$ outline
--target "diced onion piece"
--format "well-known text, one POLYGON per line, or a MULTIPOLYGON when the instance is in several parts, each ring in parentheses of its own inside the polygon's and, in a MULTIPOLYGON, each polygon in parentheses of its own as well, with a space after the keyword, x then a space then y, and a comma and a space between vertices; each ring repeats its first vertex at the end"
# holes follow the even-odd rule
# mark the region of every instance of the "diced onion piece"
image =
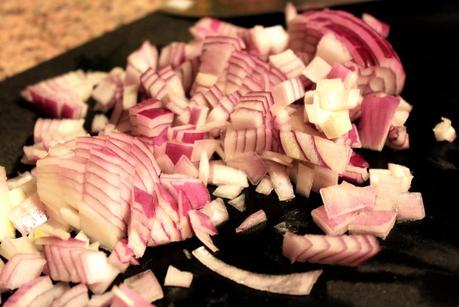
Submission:
POLYGON ((303 163, 299 162, 298 165, 296 183, 296 190, 295 190, 297 193, 306 197, 309 197, 313 185, 314 179, 314 168, 303 163))
POLYGON ((392 117, 391 125, 394 126, 403 126, 406 122, 412 109, 412 106, 408 103, 401 97, 400 98, 400 103, 396 110, 396 111, 393 118, 392 117))
POLYGON ((403 178, 391 175, 392 174, 379 176, 376 184, 374 179, 373 181, 371 176, 375 177, 374 172, 370 168, 370 185, 376 188, 376 200, 375 204, 374 209, 379 210, 390 210, 395 211, 396 209, 399 196, 402 192, 402 188, 403 178))
POLYGON ((207 185, 208 181, 209 173, 209 167, 210 169, 209 163, 209 159, 205 151, 204 150, 201 154, 200 160, 199 163, 199 174, 198 178, 205 184, 203 185, 207 185))
POLYGON ((93 119, 91 126, 91 132, 96 133, 98 133, 104 130, 107 125, 109 121, 109 119, 103 114, 96 114, 93 119))
POLYGON ((209 183, 216 185, 230 185, 237 186, 248 187, 247 175, 242 171, 228 166, 217 164, 212 162, 210 164, 209 183))
POLYGON ((33 242, 26 236, 14 239, 6 238, 3 239, 0 245, 0 255, 7 259, 10 259, 17 254, 39 254, 37 248, 33 242))
POLYGON ((369 14, 363 12, 362 16, 362 20, 368 25, 381 35, 384 37, 386 37, 389 35, 390 27, 388 24, 381 21, 369 14))
POLYGON ((269 62, 275 67, 285 74, 288 79, 294 78, 299 76, 304 71, 305 67, 301 59, 296 56, 294 52, 290 49, 283 52, 269 56, 269 62))
POLYGON ((115 286, 112 290, 114 295, 112 301, 111 306, 124 307, 152 307, 153 305, 149 303, 137 293, 129 288, 125 285, 118 286, 120 287, 115 286))
POLYGON ((433 129, 434 134, 437 141, 444 141, 453 142, 456 138, 456 134, 455 130, 452 126, 451 124, 451 120, 445 117, 441 117, 441 122, 436 125, 433 129))
POLYGON ((320 235, 311 235, 309 234, 302 236, 288 232, 284 234, 282 250, 284 255, 293 262, 305 262, 354 266, 361 264, 378 253, 381 249, 377 239, 371 235, 344 235, 340 236, 320 235))
POLYGON ((266 167, 261 157, 255 153, 251 152, 246 152, 237 155, 226 161, 228 166, 244 171, 246 173, 249 180, 254 185, 259 183, 267 172, 266 167))
POLYGON ((392 96, 379 96, 376 94, 372 94, 364 97, 361 107, 362 113, 358 128, 359 128, 359 135, 362 143, 362 147, 378 151, 381 151, 386 141, 392 119, 399 104, 400 100, 399 98, 392 96))
POLYGON ((285 18, 286 24, 290 24, 288 23, 295 18, 298 14, 297 10, 294 4, 290 2, 287 2, 285 8, 284 13, 285 11, 285 18))
POLYGON ((178 270, 178 269, 171 265, 169 265, 166 275, 164 283, 165 286, 172 286, 176 287, 189 288, 191 284, 193 279, 193 275, 191 272, 183 271, 178 270))
POLYGON ((393 176, 400 177, 402 178, 402 184, 400 188, 401 193, 403 193, 408 192, 408 191, 411 186, 411 184, 413 177, 409 168, 405 166, 393 163, 388 163, 388 168, 393 176))
POLYGON ((42 203, 39 199, 37 194, 35 193, 20 204, 12 209, 9 213, 9 217, 11 221, 15 227, 22 235, 26 235, 34 229, 43 224, 47 221, 47 217, 45 211, 45 209, 42 203))
POLYGON ((267 218, 266 213, 262 210, 261 209, 247 217, 236 229, 236 233, 239 233, 244 232, 262 223, 266 222, 267 218))
POLYGON ((323 59, 320 56, 316 56, 306 67, 303 72, 303 75, 307 77, 310 80, 315 83, 323 79, 327 76, 331 69, 331 66, 323 59))
POLYGON ((397 221, 407 221, 422 220, 425 216, 425 211, 422 197, 421 193, 417 192, 412 192, 410 193, 404 193, 400 195, 398 200, 397 215, 397 221))
POLYGON ((326 167, 322 167, 317 165, 314 165, 314 180, 313 182, 312 191, 319 193, 320 189, 323 188, 338 184, 339 175, 337 172, 330 169, 326 167))
POLYGON ((267 196, 270 195, 273 190, 273 187, 272 182, 270 178, 266 176, 266 177, 263 178, 257 186, 256 190, 254 190, 258 193, 263 194, 267 196))
POLYGON ((355 216, 355 213, 351 212, 334 218, 329 218, 327 214, 324 206, 323 205, 311 211, 311 215, 313 220, 316 224, 318 226, 328 235, 340 235, 344 234, 347 230, 349 224, 351 223, 355 216))
MULTIPOLYGON (((34 299, 32 303, 27 306, 34 307, 44 307, 51 306, 53 301, 55 300, 67 291, 69 288, 68 284, 60 282, 56 284, 53 287, 42 293, 34 299)), ((39 277, 42 278, 44 277, 39 277)))
POLYGON ((226 185, 220 185, 214 190, 213 194, 214 196, 228 199, 232 199, 234 198, 241 193, 244 188, 245 187, 240 186, 226 185))
POLYGON ((219 250, 214 244, 212 240, 211 235, 215 235, 217 232, 215 226, 210 219, 205 213, 195 210, 191 210, 188 214, 193 231, 200 241, 211 250, 215 252, 219 250))
POLYGON ((244 212, 246 209, 245 198, 245 194, 241 194, 235 198, 232 199, 227 203, 237 209, 240 212, 244 212))
POLYGON ((257 290, 281 294, 298 295, 308 295, 316 281, 323 271, 320 270, 301 273, 297 273, 282 275, 271 275, 255 273, 240 269, 225 263, 222 261, 216 258, 203 247, 199 247, 191 253, 204 265, 216 273, 237 283, 257 290))
POLYGON ((345 89, 343 84, 340 79, 325 79, 317 82, 316 88, 316 92, 319 96, 319 102, 321 108, 329 111, 337 111, 347 109, 344 105, 344 95, 345 89))
POLYGON ((229 215, 223 200, 221 198, 217 198, 206 205, 201 209, 201 212, 205 213, 209 217, 213 224, 217 226, 221 224, 229 219, 229 215))
POLYGON ((96 294, 92 295, 87 305, 87 307, 103 307, 110 306, 111 303, 114 295, 112 291, 108 291, 110 292, 106 292, 103 294, 96 294))
POLYGON ((44 293, 48 291, 53 288, 53 284, 48 276, 44 276, 42 277, 38 277, 26 283, 7 299, 3 306, 9 307, 30 306, 36 306, 34 304, 37 298, 44 293))
POLYGON ((56 225, 51 225, 50 223, 46 223, 41 225, 36 229, 52 236, 55 236, 63 240, 68 240, 66 239, 70 238, 70 233, 63 228, 63 227, 56 225))
POLYGON ((107 256, 102 252, 97 251, 87 250, 79 256, 85 275, 84 281, 88 284, 93 284, 98 282, 102 282, 110 278, 110 271, 109 264, 107 260, 107 256))
POLYGON ((11 205, 10 200, 9 191, 6 179, 6 173, 5 168, 0 166, 0 174, 3 174, 0 177, 0 236, 0 242, 4 238, 15 238, 15 229, 13 225, 9 219, 9 214, 11 209, 11 205))
POLYGON ((46 262, 47 261, 38 254, 32 253, 34 254, 17 254, 12 257, 5 265, 2 269, 0 273, 0 289, 6 289, 11 290, 19 288, 38 277, 41 273, 46 262))
POLYGON ((269 162, 267 166, 270 179, 272 183, 274 189, 280 201, 287 201, 295 198, 295 196, 291 182, 285 167, 276 163, 269 162))
POLYGON ((396 213, 393 211, 373 210, 375 211, 363 211, 356 215, 353 221, 349 224, 348 229, 351 234, 370 234, 385 239, 393 227, 395 223, 396 219, 396 213))
POLYGON ((18 188, 20 188, 28 197, 36 191, 36 181, 35 176, 34 176, 29 172, 25 172, 15 177, 11 178, 7 180, 7 184, 9 189, 12 190, 18 188))
POLYGON ((10 194, 9 192, 11 206, 14 207, 26 200, 27 196, 24 192, 20 187, 10 190, 10 194))
POLYGON ((134 291, 142 297, 147 301, 151 303, 152 302, 163 298, 164 296, 162 289, 159 283, 154 274, 150 269, 130 277, 126 279, 123 283, 125 285, 134 291))
POLYGON ((344 63, 350 61, 352 57, 346 47, 337 39, 335 37, 332 33, 328 33, 323 36, 319 41, 317 46, 316 55, 325 60, 328 64, 333 65, 337 63, 344 63))
POLYGON ((371 186, 363 187, 358 187, 348 183, 344 182, 339 185, 329 186, 320 190, 320 194, 322 198, 327 215, 330 218, 334 218, 366 208, 367 209, 371 209, 375 207, 376 199, 376 192, 375 188, 371 186))

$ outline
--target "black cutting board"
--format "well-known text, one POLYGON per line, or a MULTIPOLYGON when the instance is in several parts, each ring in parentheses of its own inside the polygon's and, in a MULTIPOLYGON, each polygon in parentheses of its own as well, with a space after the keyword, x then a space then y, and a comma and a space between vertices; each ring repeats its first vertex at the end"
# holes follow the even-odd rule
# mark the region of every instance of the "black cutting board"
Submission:
MULTIPOLYGON (((191 251, 200 244, 194 239, 184 242, 148 249, 139 266, 131 268, 116 281, 151 267, 162 284, 168 264, 172 264, 180 269, 193 271, 195 277, 191 289, 165 288, 165 298, 156 304, 160 306, 295 306, 316 305, 337 306, 459 306, 459 266, 458 229, 459 157, 458 142, 451 144, 435 142, 431 128, 444 116, 449 117, 459 130, 459 97, 457 87, 459 83, 459 54, 455 46, 459 25, 459 4, 453 2, 419 3, 406 7, 394 2, 373 2, 373 3, 343 8, 356 14, 368 12, 392 24, 390 40, 401 57, 407 73, 407 80, 403 97, 415 106, 407 124, 411 139, 411 149, 402 153, 385 149, 382 153, 362 152, 375 167, 386 167, 387 162, 401 163, 410 167, 414 175, 412 191, 422 191, 427 214, 423 221, 396 225, 387 239, 382 242, 383 251, 368 263, 356 268, 349 268, 303 264, 290 265, 280 252, 281 235, 272 227, 283 220, 301 233, 320 233, 310 219, 310 210, 320 205, 318 194, 308 199, 298 198, 292 203, 279 203, 274 195, 264 197, 250 190, 246 192, 248 210, 244 215, 229 207, 231 220, 220 229, 220 234, 215 240, 220 249, 216 256, 229 263, 256 272, 276 274, 323 268, 324 272, 313 289, 310 296, 298 297, 270 294, 249 289, 222 278, 206 269, 195 260, 188 260, 181 251, 185 248, 191 251), (249 214, 261 208, 265 210, 269 219, 266 226, 246 235, 236 236, 233 229, 249 214)), ((126 56, 146 38, 161 47, 171 41, 182 41, 190 38, 187 29, 195 20, 175 17, 155 13, 106 35, 0 83, 0 165, 5 165, 10 176, 26 168, 19 163, 22 146, 31 140, 34 121, 38 116, 18 95, 26 85, 75 69, 108 70, 116 65, 124 67, 126 56)), ((250 26, 257 24, 269 25, 283 23, 283 14, 229 20, 239 25, 250 26)))

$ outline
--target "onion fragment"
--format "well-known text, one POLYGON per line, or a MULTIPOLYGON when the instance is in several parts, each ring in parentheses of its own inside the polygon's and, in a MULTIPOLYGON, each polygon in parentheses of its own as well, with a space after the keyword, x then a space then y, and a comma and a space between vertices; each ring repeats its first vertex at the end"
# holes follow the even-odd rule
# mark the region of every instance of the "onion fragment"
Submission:
POLYGON ((200 247, 192 251, 192 254, 205 266, 216 273, 237 283, 257 290, 281 294, 298 295, 308 295, 316 281, 323 271, 320 270, 313 271, 302 273, 297 273, 282 275, 273 275, 254 273, 227 264, 216 258, 203 247, 200 247))
POLYGON ((112 301, 111 306, 116 307, 152 307, 153 305, 149 303, 138 294, 134 291, 129 288, 125 285, 121 285, 120 287, 115 286, 112 290, 114 295, 112 301))
POLYGON ((332 236, 328 235, 307 235, 301 236, 288 232, 284 236, 282 251, 284 255, 293 262, 306 262, 352 266, 358 265, 368 260, 380 251, 380 246, 375 236, 367 235, 332 236))
POLYGON ((159 283, 154 274, 151 270, 147 270, 143 272, 135 275, 126 279, 123 284, 124 284, 131 289, 137 293, 147 301, 152 302, 163 298, 164 296, 162 289, 159 283))
POLYGON ((6 264, 1 271, 0 276, 0 289, 6 289, 11 290, 19 288, 38 277, 41 273, 45 264, 46 264, 46 260, 39 255, 40 254, 17 254, 12 257, 6 264))
POLYGON ((241 194, 235 198, 232 199, 227 203, 237 209, 240 213, 241 212, 245 211, 246 207, 245 200, 245 194, 241 194))
POLYGON ((272 182, 269 177, 267 177, 267 176, 263 178, 257 186, 256 190, 254 190, 258 193, 263 194, 268 196, 272 192, 273 188, 272 182))
POLYGON ((258 210, 258 211, 252 214, 245 219, 236 229, 236 233, 239 233, 244 232, 263 223, 267 221, 267 217, 265 212, 262 210, 258 210))
POLYGON ((165 286, 172 286, 176 287, 189 288, 192 282, 193 278, 193 274, 190 272, 183 271, 179 270, 173 266, 169 265, 166 275, 164 283, 165 286))
POLYGON ((455 130, 452 126, 451 124, 451 120, 445 117, 441 117, 441 122, 436 125, 433 129, 434 134, 437 141, 447 141, 451 143, 452 142, 456 139, 456 134, 455 130))
POLYGON ((14 294, 10 296, 3 306, 10 307, 35 306, 34 302, 39 296, 53 288, 52 282, 48 276, 44 276, 42 277, 38 277, 21 286, 14 294))

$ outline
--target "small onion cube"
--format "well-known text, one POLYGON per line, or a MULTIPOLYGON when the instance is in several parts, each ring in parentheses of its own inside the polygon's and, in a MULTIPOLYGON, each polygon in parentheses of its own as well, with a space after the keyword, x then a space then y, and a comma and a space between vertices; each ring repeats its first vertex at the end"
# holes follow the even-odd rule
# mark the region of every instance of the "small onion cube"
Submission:
POLYGON ((183 271, 179 270, 173 266, 169 264, 166 275, 164 283, 165 286, 172 286, 176 287, 189 288, 192 282, 193 278, 193 274, 190 272, 183 271))

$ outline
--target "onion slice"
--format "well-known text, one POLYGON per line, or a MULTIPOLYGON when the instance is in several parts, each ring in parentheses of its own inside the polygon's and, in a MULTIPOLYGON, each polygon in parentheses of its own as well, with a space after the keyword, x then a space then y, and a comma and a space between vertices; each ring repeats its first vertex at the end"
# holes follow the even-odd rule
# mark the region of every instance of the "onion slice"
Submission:
POLYGON ((318 270, 302 273, 297 273, 281 275, 272 275, 256 273, 241 269, 228 264, 216 258, 202 246, 192 251, 192 254, 205 266, 216 273, 237 283, 248 287, 254 289, 273 293, 295 295, 308 295, 318 278, 321 274, 323 270, 318 270))
POLYGON ((239 233, 244 232, 250 229, 267 221, 267 217, 265 212, 262 210, 258 210, 258 211, 252 214, 245 219, 236 229, 236 233, 239 233))

